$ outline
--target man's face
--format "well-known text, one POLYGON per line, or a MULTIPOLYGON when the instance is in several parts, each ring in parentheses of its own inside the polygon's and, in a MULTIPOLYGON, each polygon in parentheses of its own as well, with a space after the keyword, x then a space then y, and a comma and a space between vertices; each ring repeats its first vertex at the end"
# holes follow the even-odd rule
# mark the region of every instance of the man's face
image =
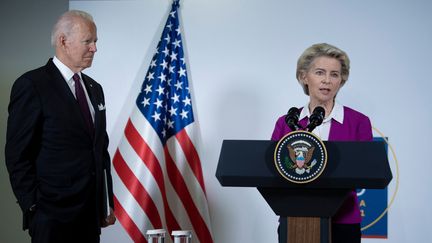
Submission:
POLYGON ((96 46, 97 38, 97 33, 96 26, 92 22, 82 19, 77 19, 75 25, 69 35, 64 37, 64 41, 62 42, 64 55, 65 61, 64 59, 65 64, 75 72, 79 72, 86 68, 91 67, 94 55, 97 50, 96 46))

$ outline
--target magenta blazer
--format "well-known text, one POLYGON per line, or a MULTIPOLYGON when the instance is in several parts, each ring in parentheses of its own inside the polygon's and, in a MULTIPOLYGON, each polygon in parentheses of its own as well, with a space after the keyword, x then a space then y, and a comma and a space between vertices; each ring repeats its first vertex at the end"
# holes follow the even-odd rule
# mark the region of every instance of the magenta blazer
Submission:
MULTIPOLYGON (((342 124, 334 120, 331 120, 331 124, 329 136, 329 141, 372 141, 373 137, 371 123, 368 117, 359 112, 344 106, 344 120, 342 124)), ((362 222, 358 203, 358 199, 355 190, 353 190, 348 197, 334 217, 332 219, 333 223, 346 224, 353 224, 362 222)), ((271 139, 277 141, 292 130, 285 124, 285 115, 279 118, 276 123, 271 139)), ((308 120, 307 116, 301 120, 299 122, 301 126, 306 127, 308 120)))

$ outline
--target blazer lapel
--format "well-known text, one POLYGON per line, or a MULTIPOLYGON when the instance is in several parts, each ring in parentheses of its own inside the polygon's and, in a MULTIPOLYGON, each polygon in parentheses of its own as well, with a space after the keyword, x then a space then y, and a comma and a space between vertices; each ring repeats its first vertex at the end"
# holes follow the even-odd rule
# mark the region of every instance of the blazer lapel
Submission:
POLYGON ((329 140, 332 141, 340 141, 347 140, 346 135, 347 137, 348 132, 347 127, 333 119, 332 118, 331 123, 329 135, 329 140))
MULTIPOLYGON (((51 58, 46 65, 47 71, 51 75, 52 79, 52 86, 55 91, 53 95, 58 95, 60 100, 63 100, 66 106, 64 109, 71 113, 71 118, 74 119, 74 118, 78 119, 82 127, 86 130, 88 135, 91 137, 91 135, 87 128, 77 100, 76 99, 61 73, 55 65, 51 58)), ((88 92, 91 100, 90 91, 86 91, 88 92)), ((92 103, 93 107, 94 107, 93 101, 92 103)))
POLYGON ((51 58, 46 65, 47 71, 52 77, 52 81, 51 81, 54 91, 53 95, 58 95, 59 99, 63 101, 66 106, 64 110, 68 110, 71 113, 71 117, 80 117, 79 120, 83 127, 85 127, 84 119, 82 117, 81 111, 79 107, 78 103, 75 97, 71 91, 70 88, 64 79, 62 75, 58 69, 52 61, 51 58))
POLYGON ((82 78, 85 85, 85 87, 89 96, 91 103, 95 113, 94 114, 94 136, 95 138, 98 134, 100 126, 99 127, 101 116, 100 118, 100 114, 98 106, 98 101, 99 99, 98 94, 95 89, 95 85, 91 79, 86 76, 87 75, 82 74, 82 78))
MULTIPOLYGON (((76 100, 68 85, 60 72, 52 61, 52 59, 50 59, 46 65, 47 71, 51 76, 52 78, 51 84, 52 82, 52 87, 56 90, 61 98, 69 105, 74 106, 76 101, 76 100)), ((79 111, 78 109, 75 111, 79 111)))

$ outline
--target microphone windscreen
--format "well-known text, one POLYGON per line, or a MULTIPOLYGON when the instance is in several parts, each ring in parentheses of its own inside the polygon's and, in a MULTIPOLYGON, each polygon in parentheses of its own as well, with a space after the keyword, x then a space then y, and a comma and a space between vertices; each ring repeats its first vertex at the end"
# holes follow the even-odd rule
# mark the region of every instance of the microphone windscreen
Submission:
POLYGON ((290 108, 286 116, 285 117, 285 121, 289 128, 294 131, 298 130, 299 126, 298 125, 298 120, 300 115, 300 111, 298 108, 294 107, 293 107, 291 108, 290 108))
POLYGON ((287 114, 288 116, 292 116, 299 117, 300 113, 300 110, 296 107, 291 107, 288 112, 287 114))
POLYGON ((314 109, 313 114, 319 115, 318 116, 321 118, 319 119, 323 119, 325 116, 325 109, 323 107, 319 106, 318 106, 314 109))

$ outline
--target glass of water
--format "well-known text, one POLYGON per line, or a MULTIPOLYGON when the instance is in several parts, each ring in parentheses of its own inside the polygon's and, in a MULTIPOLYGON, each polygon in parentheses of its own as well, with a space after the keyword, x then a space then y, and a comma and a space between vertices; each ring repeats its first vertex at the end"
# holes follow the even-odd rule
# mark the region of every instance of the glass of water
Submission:
POLYGON ((178 230, 180 231, 172 231, 172 235, 174 239, 174 243, 191 243, 192 233, 193 232, 186 230, 182 231, 178 230))
POLYGON ((166 230, 162 229, 154 229, 150 230, 147 230, 146 235, 148 243, 164 243, 165 240, 166 230))

